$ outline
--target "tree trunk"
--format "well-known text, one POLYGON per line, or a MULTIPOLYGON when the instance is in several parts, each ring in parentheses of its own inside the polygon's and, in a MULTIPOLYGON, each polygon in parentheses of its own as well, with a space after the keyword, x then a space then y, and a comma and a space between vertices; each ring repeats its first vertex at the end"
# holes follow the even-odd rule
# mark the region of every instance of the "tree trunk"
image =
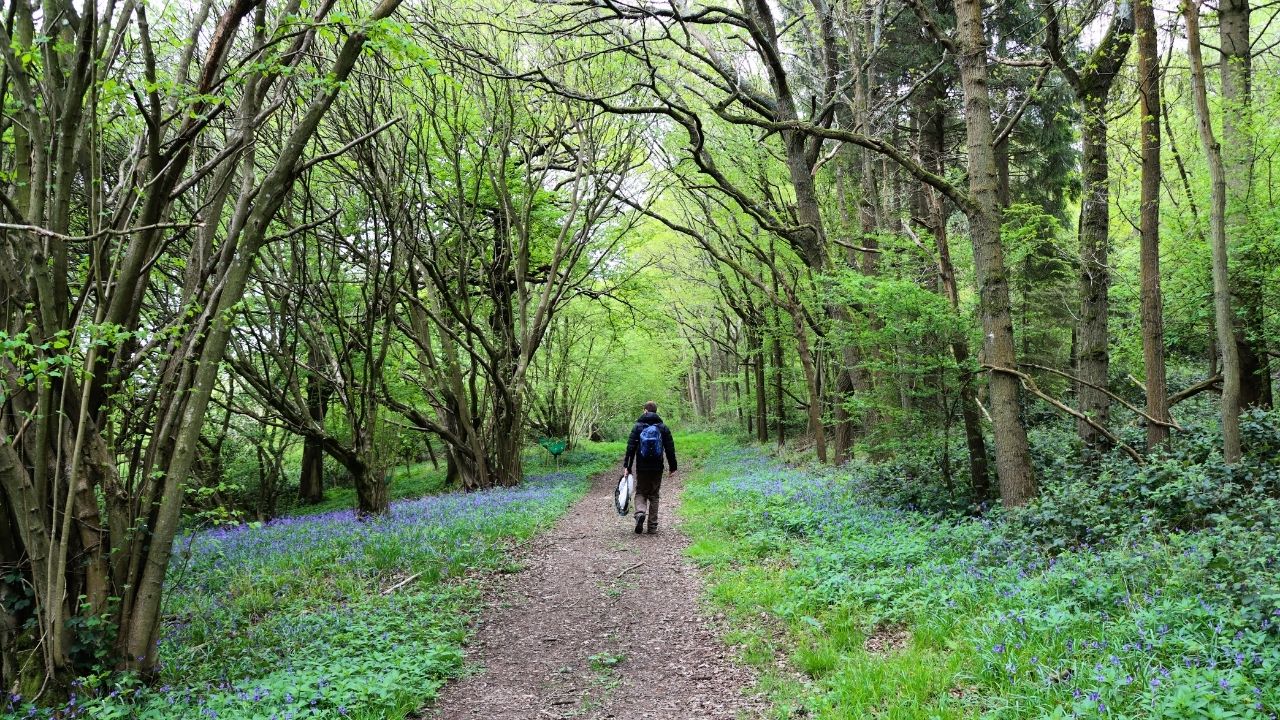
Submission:
MULTIPOLYGON (((1110 283, 1109 252, 1109 197, 1106 112, 1106 92, 1099 95, 1087 95, 1081 99, 1084 109, 1082 121, 1082 202, 1078 233, 1081 257, 1081 311, 1075 335, 1078 410, 1104 427, 1109 421, 1110 397, 1103 391, 1109 381, 1109 287, 1110 283)), ((1107 448, 1107 438, 1093 425, 1080 419, 1077 423, 1077 431, 1090 454, 1107 448)))
POLYGON ((746 409, 745 405, 750 399, 751 390, 748 371, 750 366, 744 361, 739 352, 738 342, 736 338, 728 337, 729 324, 726 318, 726 334, 733 347, 732 360, 733 364, 728 374, 733 378, 733 385, 735 397, 735 410, 738 420, 749 437, 752 432, 752 426, 751 413, 746 409), (746 395, 744 399, 744 383, 746 395), (741 375, 737 372, 741 368, 741 375))
POLYGON ((699 376, 699 370, 700 358, 695 357, 694 361, 690 368, 688 376, 688 385, 691 404, 698 419, 705 419, 704 406, 701 383, 699 376))
MULTIPOLYGON (((1141 123, 1142 153, 1140 204, 1140 274, 1141 296, 1140 308, 1144 362, 1146 374, 1146 411, 1149 416, 1165 422, 1170 421, 1164 351, 1163 305, 1160 273, 1159 220, 1159 195, 1161 182, 1160 137, 1159 59, 1157 45, 1157 29, 1151 0, 1137 0, 1135 7, 1135 30, 1138 48, 1138 82, 1141 123)), ((1169 431, 1166 425, 1148 422, 1146 430, 1148 449, 1153 449, 1167 441, 1169 431)))
POLYGON ((490 473, 489 486, 513 486, 518 484, 523 476, 522 460, 523 438, 523 415, 518 398, 510 404, 504 401, 496 400, 494 406, 494 430, 492 455, 488 463, 488 468, 490 473))
POLYGON ((1082 111, 1081 209, 1078 230, 1081 261, 1080 272, 1080 316, 1072 334, 1071 357, 1076 373, 1075 391, 1078 398, 1077 432, 1085 444, 1086 456, 1093 457, 1110 443, 1104 429, 1109 419, 1110 397, 1105 391, 1109 378, 1109 208, 1107 102, 1112 87, 1132 43, 1134 24, 1127 2, 1121 2, 1097 48, 1078 67, 1068 60, 1063 51, 1057 8, 1051 3, 1045 6, 1046 19, 1045 46, 1052 60, 1072 88, 1082 111))
MULTIPOLYGON (((304 445, 299 482, 299 499, 305 504, 315 504, 323 501, 324 497, 323 475, 324 463, 324 453, 323 442, 317 437, 309 435, 304 438, 304 445)), ((323 429, 327 413, 326 393, 319 373, 315 371, 307 371, 306 390, 307 409, 310 421, 323 429)), ((312 362, 314 367, 322 360, 313 352, 312 362)))
POLYGON ((997 172, 997 198, 1001 208, 1008 208, 1011 203, 1010 174, 1009 140, 1007 136, 995 144, 994 158, 997 172))
MULTIPOLYGON (((865 362, 862 348, 852 343, 843 353, 846 376, 842 379, 849 392, 863 399, 860 417, 849 418, 845 432, 852 436, 854 420, 862 433, 881 424, 876 392, 884 383, 881 374, 870 371, 866 365, 880 366, 879 349, 873 344, 865 349, 867 357, 865 362)), ((858 164, 858 229, 862 237, 857 244, 869 248, 875 248, 874 234, 885 227, 877 175, 885 175, 876 171, 876 158, 867 148, 858 148, 853 152, 858 164)), ((873 79, 871 68, 864 69, 869 38, 862 32, 855 31, 853 40, 854 56, 854 85, 853 120, 855 126, 869 128, 871 121, 870 99, 873 79)), ((877 253, 848 250, 849 265, 860 269, 864 275, 873 276, 877 271, 877 253)), ((855 307, 854 312, 863 316, 868 329, 878 330, 881 323, 869 308, 855 307)), ((875 23, 873 7, 869 4, 862 9, 868 27, 875 23)))
MULTIPOLYGON (((833 400, 835 408, 834 451, 836 464, 843 464, 850 459, 854 438, 854 418, 846 406, 846 399, 850 393, 857 392, 854 380, 855 374, 860 372, 860 351, 852 341, 841 352, 842 363, 839 368, 833 400)), ((853 147, 846 147, 841 151, 845 164, 837 164, 835 168, 835 191, 842 231, 847 237, 853 229, 852 216, 846 185, 846 168, 851 166, 856 155, 853 147)), ((846 252, 846 262, 852 266, 857 262, 852 250, 846 252)), ((848 322, 853 322, 853 314, 845 310, 844 319, 848 322)))
MULTIPOLYGON (((972 489, 975 501, 980 504, 990 498, 990 483, 987 450, 978 406, 975 384, 970 378, 964 378, 961 383, 960 397, 972 489)), ((926 119, 921 128, 921 153, 924 167, 938 174, 943 174, 946 149, 946 97, 945 78, 939 75, 925 85, 924 110, 926 119)), ((960 313, 958 284, 950 254, 947 226, 946 199, 935 188, 925 187, 925 198, 929 231, 934 239, 938 255, 939 290, 947 299, 954 313, 960 313)), ((963 333, 957 333, 950 341, 951 352, 961 372, 966 374, 970 357, 969 343, 963 333)))
POLYGON ((1229 464, 1237 463, 1242 457, 1239 419, 1241 392, 1241 370, 1235 335, 1232 326, 1233 318, 1229 280, 1226 227, 1227 183, 1221 149, 1214 135, 1205 84, 1205 74, 1200 45, 1198 3, 1184 0, 1182 8, 1187 27, 1188 55, 1193 98, 1200 138, 1205 151, 1211 182, 1210 231, 1214 305, 1218 339, 1223 365, 1223 391, 1221 397, 1221 415, 1224 460, 1229 464))
POLYGON ((460 487, 469 490, 471 486, 466 481, 463 470, 465 459, 461 457, 461 451, 456 447, 450 444, 446 444, 444 452, 446 456, 446 487, 460 487))
POLYGON ((1266 270, 1252 240, 1252 188, 1255 156, 1251 88, 1252 54, 1250 24, 1251 14, 1249 0, 1222 0, 1218 6, 1221 47, 1220 75, 1222 90, 1222 143, 1227 199, 1225 223, 1230 255, 1233 329, 1241 371, 1241 407, 1270 407, 1272 403, 1271 380, 1264 325, 1264 279, 1266 270))
POLYGON ((777 443, 779 447, 785 446, 785 429, 786 413, 784 379, 784 353, 781 339, 776 331, 772 337, 773 353, 775 401, 776 433, 777 443))
POLYGON ((760 443, 767 443, 769 438, 767 390, 765 372, 765 360, 763 344, 760 334, 757 329, 749 336, 749 340, 752 344, 752 352, 756 406, 755 410, 757 438, 760 443))
MULTIPOLYGON (((20 624, 16 603, 18 596, 19 583, 10 583, 7 578, 0 578, 0 688, 0 692, 9 691, 14 687, 18 672, 16 641, 20 624)), ((18 528, 11 516, 11 508, 7 502, 0 509, 0 567, 17 567, 21 561, 22 552, 18 545, 18 528)), ((0 487, 0 497, 4 490, 0 487)))
POLYGON ((324 452, 322 442, 309 436, 304 439, 304 448, 302 458, 299 485, 299 500, 305 504, 316 504, 322 502, 324 498, 323 476, 324 460, 324 452))
POLYGON ((987 45, 983 24, 981 0, 955 0, 959 53, 958 60, 964 97, 970 191, 974 204, 968 214, 980 297, 980 312, 984 337, 983 360, 997 369, 990 373, 991 412, 996 438, 996 460, 1002 502, 1010 507, 1023 505, 1036 494, 1036 488, 1026 432, 1021 413, 1018 378, 1010 372, 1017 369, 1009 296, 1008 280, 1001 241, 1001 213, 988 80, 987 45))
POLYGON ((828 457, 822 413, 822 396, 818 385, 817 366, 809 344, 808 331, 801 308, 797 307, 792 309, 793 326, 797 337, 797 348, 805 377, 808 394, 808 407, 807 411, 810 431, 813 436, 818 461, 826 464, 828 457))
POLYGON ((853 418, 845 404, 845 399, 855 392, 852 380, 853 371, 846 367, 841 367, 837 373, 834 389, 831 400, 834 406, 833 449, 834 461, 836 465, 842 465, 850 459, 854 437, 853 418))
POLYGON ((798 239, 791 243, 806 266, 819 273, 829 266, 820 207, 811 166, 806 153, 807 134, 792 131, 782 133, 787 150, 786 163, 795 194, 796 215, 803 227, 797 235, 798 239))
POLYGON ((351 476, 357 495, 356 515, 360 518, 370 518, 385 515, 389 510, 389 485, 383 472, 375 468, 371 468, 364 459, 354 458, 344 464, 351 476))
MULTIPOLYGON (((784 130, 779 133, 785 152, 784 158, 794 195, 794 211, 799 227, 787 234, 787 241, 808 269, 819 276, 830 272, 831 264, 820 199, 815 180, 815 167, 822 142, 807 132, 796 130, 784 130)), ((804 357, 809 350, 806 346, 801 353, 802 364, 806 364, 806 380, 810 393, 810 426, 814 434, 820 460, 826 462, 827 457, 822 415, 823 402, 821 369, 812 355, 804 357)), ((766 64, 775 98, 773 110, 777 119, 784 122, 799 121, 800 117, 792 87, 781 64, 766 64)), ((784 46, 775 25, 772 8, 765 2, 749 3, 748 12, 754 15, 774 53, 784 46)), ((833 18, 831 9, 823 5, 815 5, 815 20, 826 42, 830 40, 833 18)), ((845 309, 832 304, 823 309, 828 318, 840 321, 846 313, 845 309)), ((850 418, 837 412, 837 421, 847 429, 850 418)), ((836 374, 844 375, 846 371, 842 369, 836 374)))

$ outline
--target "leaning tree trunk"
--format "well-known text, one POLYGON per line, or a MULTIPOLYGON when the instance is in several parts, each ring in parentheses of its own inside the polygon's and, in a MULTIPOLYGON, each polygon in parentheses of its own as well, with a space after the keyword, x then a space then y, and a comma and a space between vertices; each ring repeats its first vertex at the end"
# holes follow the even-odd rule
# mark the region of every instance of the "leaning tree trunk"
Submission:
POLYGON ((1026 431, 1021 412, 1019 382, 1012 324, 1007 271, 1004 262, 1001 235, 1001 211, 988 80, 987 43, 983 23, 981 0, 955 0, 959 65, 964 98, 970 194, 974 203, 968 212, 975 267, 980 292, 979 307, 984 336, 983 359, 993 370, 990 375, 991 414, 995 431, 997 472, 1002 502, 1010 507, 1023 505, 1036 494, 1036 488, 1026 431))
MULTIPOLYGON (((364 50, 367 35, 357 31, 346 38, 329 71, 333 82, 316 89, 303 115, 285 139, 279 158, 259 184, 257 194, 237 237, 226 241, 241 244, 241 253, 234 256, 215 309, 211 308, 208 331, 190 385, 192 392, 183 409, 173 451, 164 473, 151 546, 148 550, 128 624, 120 629, 125 639, 125 665, 131 669, 150 672, 156 666, 160 621, 161 597, 183 504, 182 486, 191 469, 206 413, 230 339, 233 307, 241 301, 257 255, 297 173, 298 164, 321 120, 327 113, 364 50)), ((369 16, 371 21, 385 18, 395 11, 401 0, 382 0, 369 16)))
MULTIPOLYGON (((5 330, 31 328, 36 343, 62 336, 76 343, 88 339, 87 323, 117 328, 126 341, 91 347, 77 372, 36 380, 34 389, 5 394, 0 406, 0 487, 21 548, 23 585, 34 594, 33 653, 26 666, 48 680, 55 695, 71 667, 71 627, 79 619, 101 617, 118 628, 112 663, 146 673, 154 670, 163 587, 184 504, 183 488, 199 455, 206 411, 218 383, 230 331, 231 308, 242 298, 250 271, 318 125, 362 51, 365 35, 355 31, 343 41, 327 76, 333 80, 306 92, 274 162, 246 163, 264 172, 227 214, 228 190, 211 190, 196 198, 199 187, 221 188, 250 155, 257 127, 276 110, 260 112, 258 83, 275 83, 296 59, 248 76, 238 110, 244 120, 222 149, 208 139, 209 95, 226 75, 232 48, 266 43, 265 4, 258 0, 227 2, 213 29, 204 25, 208 12, 200 12, 191 33, 208 41, 196 84, 151 91, 136 125, 144 127, 121 171, 138 181, 119 187, 119 207, 106 207, 97 160, 100 129, 90 121, 106 108, 88 88, 121 72, 104 53, 110 35, 96 21, 102 16, 122 33, 146 39, 145 3, 130 3, 113 22, 113 5, 61 27, 40 56, 45 61, 8 76, 6 87, 24 95, 11 105, 22 118, 13 126, 13 178, 23 190, 6 211, 17 220, 52 232, 8 232, 5 254, 21 258, 22 281, 12 284, 5 330), (153 366, 136 339, 145 329, 143 304, 169 279, 157 280, 170 260, 185 261, 190 282, 175 300, 198 311, 166 345, 150 390, 126 406, 120 401, 131 375, 153 366), (85 253, 120 260, 89 272, 101 274, 93 309, 71 314, 85 253), (166 220, 188 220, 186 209, 171 218, 175 207, 190 209, 206 229, 197 233, 173 233, 166 220), (96 239, 68 253, 72 220, 96 239), (257 9, 259 38, 252 42, 240 35, 241 21, 257 9), (122 426, 139 438, 132 455, 117 439, 122 426), (198 98, 182 112, 170 113, 179 96, 198 98), (188 162, 200 155, 216 158, 195 171, 188 162), (168 241, 183 235, 192 242, 175 250, 168 241), (121 482, 120 467, 135 475, 121 482)), ((33 2, 8 3, 16 19, 16 49, 30 50, 33 2)), ((153 81, 154 70, 137 64, 123 74, 153 81)), ((40 359, 79 357, 52 344, 40 359)), ((399 0, 384 0, 370 18, 386 17, 399 0)), ((181 79, 193 75, 185 60, 172 73, 181 79)), ((315 31, 291 34, 300 49, 315 31)))
POLYGON ((1241 367, 1234 333, 1229 280, 1226 227, 1227 183, 1221 149, 1214 135, 1205 84, 1205 75, 1200 45, 1198 4, 1185 0, 1182 7, 1187 27, 1188 56, 1193 98, 1200 138, 1205 151, 1211 183, 1210 230, 1214 305, 1218 339, 1223 365, 1223 391, 1221 397, 1221 415, 1224 460, 1229 464, 1237 463, 1242 457, 1239 419, 1241 387, 1241 367))
MULTIPOLYGON (((1159 223, 1159 195, 1161 182, 1160 135, 1159 59, 1157 45, 1157 29, 1151 0, 1137 0, 1135 7, 1135 32, 1137 36, 1139 107, 1141 119, 1142 157, 1140 187, 1140 308, 1144 363, 1146 375, 1146 411, 1149 416, 1163 422, 1170 422, 1165 362, 1163 308, 1160 272, 1159 223)), ((1168 440, 1169 426, 1161 423, 1148 422, 1146 430, 1148 449, 1154 449, 1168 440)))

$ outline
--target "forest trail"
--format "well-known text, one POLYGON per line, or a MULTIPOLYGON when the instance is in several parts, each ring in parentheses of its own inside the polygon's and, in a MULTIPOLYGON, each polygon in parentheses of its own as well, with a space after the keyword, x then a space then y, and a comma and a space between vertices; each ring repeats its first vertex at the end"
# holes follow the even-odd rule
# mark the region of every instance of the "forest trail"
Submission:
POLYGON ((680 532, 676 510, 680 501, 683 474, 664 479, 660 534, 635 536, 631 519, 618 517, 611 504, 616 473, 594 477, 590 491, 552 529, 534 539, 522 552, 523 571, 498 577, 487 593, 477 632, 467 650, 468 663, 477 667, 476 672, 445 688, 437 702, 421 711, 418 718, 448 720, 499 720, 509 718, 665 718, 754 718, 762 716, 765 704, 747 693, 754 679, 750 671, 734 663, 709 618, 701 610, 702 581, 698 571, 683 554, 689 540, 680 532))

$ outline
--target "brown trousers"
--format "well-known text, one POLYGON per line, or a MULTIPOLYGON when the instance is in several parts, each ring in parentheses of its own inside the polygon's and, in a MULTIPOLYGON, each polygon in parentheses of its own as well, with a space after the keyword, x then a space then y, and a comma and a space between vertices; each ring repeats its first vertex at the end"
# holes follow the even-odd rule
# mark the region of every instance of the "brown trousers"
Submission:
POLYGON ((645 513, 648 527, 656 529, 658 522, 658 513, 662 475, 662 469, 654 471, 637 469, 634 502, 635 512, 638 514, 645 513))

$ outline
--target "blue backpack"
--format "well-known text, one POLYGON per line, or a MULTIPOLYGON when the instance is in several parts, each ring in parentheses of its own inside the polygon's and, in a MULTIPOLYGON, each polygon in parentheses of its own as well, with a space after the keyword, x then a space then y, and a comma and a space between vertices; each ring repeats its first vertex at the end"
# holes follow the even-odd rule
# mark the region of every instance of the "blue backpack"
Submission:
POLYGON ((658 425, 651 424, 646 426, 640 431, 639 456, 643 458, 661 458, 663 451, 663 446, 661 432, 658 425))

